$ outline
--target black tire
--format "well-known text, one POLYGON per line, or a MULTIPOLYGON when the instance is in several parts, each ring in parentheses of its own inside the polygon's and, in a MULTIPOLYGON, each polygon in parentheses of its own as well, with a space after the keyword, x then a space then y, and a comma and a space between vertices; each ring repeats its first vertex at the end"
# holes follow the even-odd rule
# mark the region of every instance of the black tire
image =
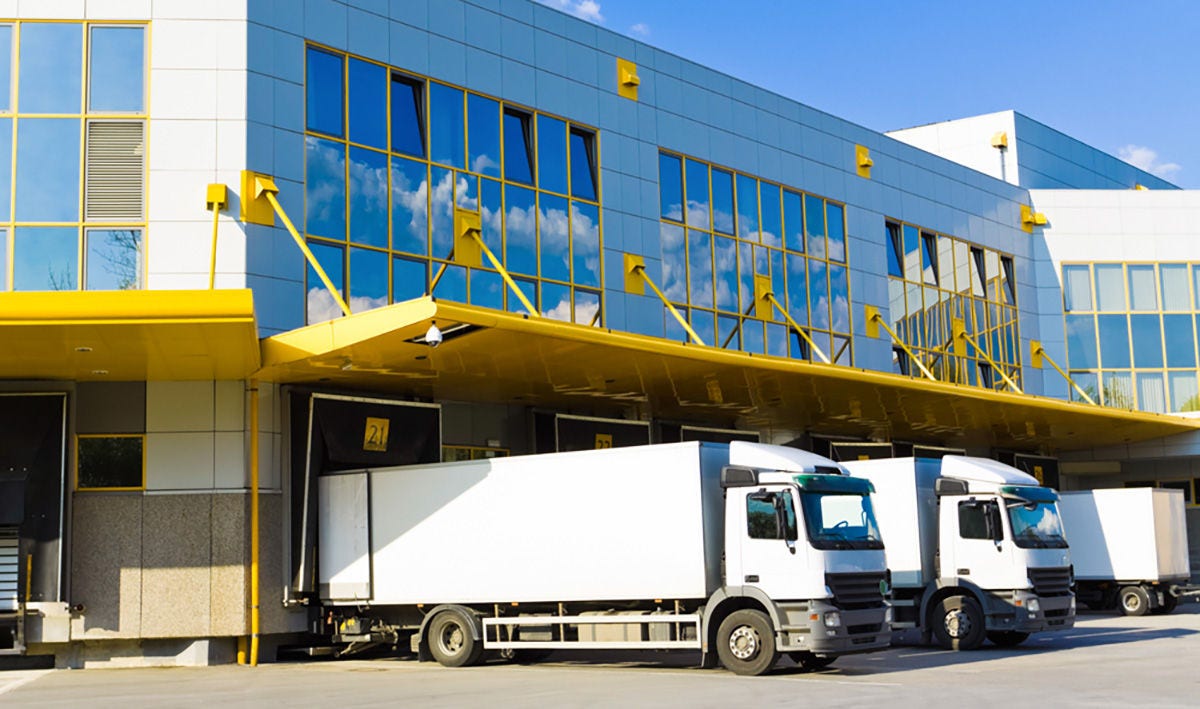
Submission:
POLYGON ((1005 648, 1014 647, 1021 644, 1028 638, 1030 634, 1026 632, 1010 631, 993 631, 986 634, 987 639, 991 641, 996 646, 1005 648))
POLYGON ((942 600, 933 608, 930 624, 936 643, 945 649, 962 650, 975 650, 983 644, 985 637, 985 617, 976 599, 963 596, 952 596, 942 600))
POLYGON ((1151 610, 1150 613, 1153 615, 1164 615, 1169 614, 1175 610, 1179 601, 1178 597, 1173 595, 1169 591, 1165 591, 1163 599, 1163 604, 1158 607, 1151 610))
POLYGON ((778 658, 775 640, 775 634, 769 618, 763 612, 750 609, 743 609, 732 613, 720 623, 717 635, 717 653, 723 666, 738 675, 757 676, 763 674, 774 666, 778 658))
POLYGON ((427 636, 428 647, 433 658, 442 665, 448 667, 461 667, 475 664, 483 654, 483 644, 474 638, 470 621, 458 612, 449 610, 440 612, 431 622, 428 627, 427 636))
POLYGON ((538 663, 548 658, 553 651, 549 649, 532 649, 524 648, 522 649, 502 650, 499 654, 500 658, 505 661, 523 665, 538 663))
POLYGON ((798 651, 788 653, 789 656, 803 671, 808 672, 816 671, 828 667, 836 660, 836 656, 819 656, 809 651, 798 651))
POLYGON ((1118 607, 1124 615, 1135 617, 1146 615, 1150 608, 1150 600, 1148 592, 1142 586, 1126 586, 1119 591, 1118 600, 1118 607))

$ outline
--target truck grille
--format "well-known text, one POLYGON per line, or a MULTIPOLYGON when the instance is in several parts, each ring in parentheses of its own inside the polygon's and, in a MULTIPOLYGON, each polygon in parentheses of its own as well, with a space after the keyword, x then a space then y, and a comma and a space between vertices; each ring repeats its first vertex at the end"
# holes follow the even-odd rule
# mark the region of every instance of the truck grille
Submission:
POLYGON ((834 604, 843 609, 852 609, 880 607, 884 605, 882 586, 885 576, 884 572, 862 572, 858 573, 826 573, 825 581, 833 596, 834 604))
POLYGON ((1069 567, 1047 567, 1043 568, 1029 568, 1028 576, 1033 586, 1034 592, 1041 597, 1065 596, 1070 594, 1071 574, 1069 567))

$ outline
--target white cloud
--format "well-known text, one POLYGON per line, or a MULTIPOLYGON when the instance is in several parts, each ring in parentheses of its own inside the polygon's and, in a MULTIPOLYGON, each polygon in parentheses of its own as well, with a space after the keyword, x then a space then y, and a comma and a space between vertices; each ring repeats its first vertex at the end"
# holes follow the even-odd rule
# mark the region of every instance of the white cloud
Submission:
POLYGON ((544 4, 556 8, 585 20, 599 24, 604 22, 600 4, 594 0, 539 0, 544 4))
POLYGON ((1122 160, 1161 178, 1170 180, 1182 170, 1182 166, 1178 163, 1168 162, 1160 162, 1158 152, 1148 147, 1130 144, 1118 149, 1118 157, 1122 160))
POLYGON ((649 36, 651 32, 650 28, 647 24, 639 22, 631 26, 630 30, 633 34, 644 38, 649 36))

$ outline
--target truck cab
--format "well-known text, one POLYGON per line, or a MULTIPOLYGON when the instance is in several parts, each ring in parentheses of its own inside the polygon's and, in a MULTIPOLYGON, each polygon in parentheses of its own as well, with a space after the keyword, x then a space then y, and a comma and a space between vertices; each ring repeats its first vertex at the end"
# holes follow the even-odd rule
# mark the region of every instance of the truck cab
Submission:
POLYGON ((1057 494, 1023 472, 989 459, 949 455, 941 459, 897 459, 846 464, 852 474, 874 481, 879 492, 876 500, 895 584, 896 628, 917 628, 947 649, 975 649, 987 639, 1000 646, 1017 645, 1034 632, 1072 628, 1076 611, 1069 552, 1057 508, 1057 494))
MULTIPOLYGON (((769 610, 777 628, 776 648, 806 667, 826 666, 837 655, 881 649, 890 643, 890 629, 885 595, 888 589, 884 548, 870 498, 871 482, 847 476, 830 461, 801 450, 734 443, 730 451, 731 465, 722 472, 722 485, 725 489, 725 576, 722 594, 756 599, 769 610)), ((718 633, 718 651, 724 650, 719 639, 728 633, 718 633)))

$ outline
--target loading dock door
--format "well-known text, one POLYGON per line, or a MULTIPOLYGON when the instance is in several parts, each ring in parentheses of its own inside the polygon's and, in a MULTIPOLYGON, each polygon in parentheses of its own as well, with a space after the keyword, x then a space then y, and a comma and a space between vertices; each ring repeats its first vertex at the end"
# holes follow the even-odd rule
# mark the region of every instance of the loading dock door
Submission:
POLYGON ((650 424, 646 422, 558 414, 555 418, 555 451, 574 451, 650 444, 650 424))

